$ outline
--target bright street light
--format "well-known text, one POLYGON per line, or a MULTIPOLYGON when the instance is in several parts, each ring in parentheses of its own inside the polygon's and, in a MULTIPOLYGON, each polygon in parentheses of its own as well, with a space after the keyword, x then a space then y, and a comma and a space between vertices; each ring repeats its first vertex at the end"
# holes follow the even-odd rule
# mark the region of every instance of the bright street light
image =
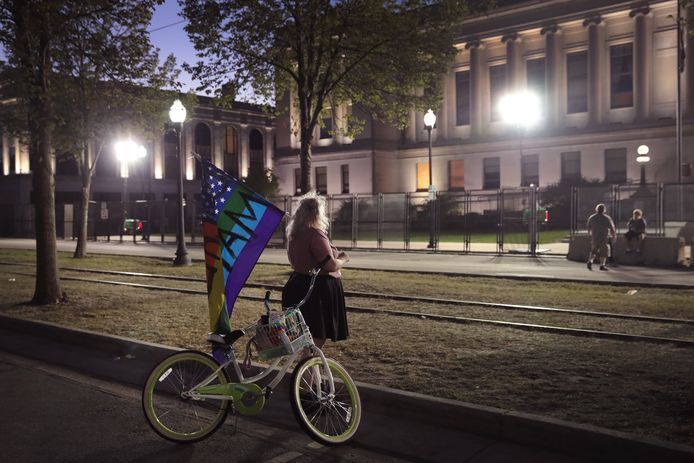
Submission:
POLYGON ((429 170, 429 183, 428 192, 430 219, 430 238, 428 248, 434 249, 436 245, 434 236, 435 234, 434 228, 435 226, 434 222, 435 218, 434 213, 435 190, 433 185, 432 172, 432 140, 431 133, 436 121, 436 116, 430 108, 424 116, 424 124, 428 134, 428 148, 429 170))
POLYGON ((178 203, 177 232, 176 236, 177 244, 176 256, 172 264, 179 266, 191 264, 191 260, 187 252, 185 241, 185 234, 183 196, 183 173, 185 166, 182 145, 182 136, 183 126, 187 112, 180 100, 176 99, 173 103, 169 111, 169 115, 171 122, 175 124, 178 135, 178 154, 179 166, 177 191, 178 193, 178 203))
MULTIPOLYGON (((128 181, 130 164, 146 157, 147 151, 143 145, 137 143, 131 139, 117 141, 114 146, 117 159, 121 162, 121 176, 123 179, 123 199, 122 204, 123 228, 126 224, 128 217, 127 209, 128 181)), ((134 243, 136 240, 136 226, 134 221, 132 230, 134 243)), ((122 230, 121 232, 121 242, 122 240, 122 230)))
POLYGON ((644 144, 637 147, 637 155, 636 160, 639 164, 641 168, 640 169, 640 184, 645 186, 646 181, 645 166, 650 160, 649 154, 650 150, 647 145, 644 144))
POLYGON ((538 95, 530 91, 519 91, 521 92, 510 93, 503 96, 499 103, 499 111, 504 122, 526 128, 534 127, 541 119, 541 102, 538 95))

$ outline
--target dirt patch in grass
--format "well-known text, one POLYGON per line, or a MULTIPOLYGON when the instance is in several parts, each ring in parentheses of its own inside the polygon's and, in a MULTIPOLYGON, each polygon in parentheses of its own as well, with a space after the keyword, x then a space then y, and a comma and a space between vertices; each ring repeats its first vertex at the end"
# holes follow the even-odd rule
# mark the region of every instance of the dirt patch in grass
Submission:
MULTIPOLYGON (((448 398, 573 421, 694 445, 694 349, 566 336, 478 325, 438 322, 427 319, 394 317, 380 314, 349 313, 350 337, 346 342, 327 344, 326 353, 344 364, 356 380, 448 398)), ((37 307, 25 305, 33 293, 34 278, 16 272, 34 272, 31 268, 0 266, 0 290, 4 296, 0 308, 4 313, 169 345, 207 350, 204 340, 209 325, 205 296, 67 281, 62 284, 70 300, 57 306, 37 307)), ((577 308, 693 319, 694 292, 638 288, 634 297, 624 295, 629 288, 572 283, 524 282, 484 278, 461 278, 349 270, 344 275, 346 289, 577 308)), ((170 262, 143 258, 94 257, 79 262, 62 256, 60 265, 193 276, 202 279, 203 267, 172 268, 170 262)), ((285 266, 258 265, 250 280, 272 284, 283 284, 289 271, 285 266)), ((262 310, 259 302, 239 300, 232 321, 236 327, 252 324, 262 310)), ((0 261, 33 262, 33 254, 0 252, 0 261)), ((151 281, 155 284, 205 289, 203 283, 151 281)), ((418 312, 430 309, 418 304, 418 312)))

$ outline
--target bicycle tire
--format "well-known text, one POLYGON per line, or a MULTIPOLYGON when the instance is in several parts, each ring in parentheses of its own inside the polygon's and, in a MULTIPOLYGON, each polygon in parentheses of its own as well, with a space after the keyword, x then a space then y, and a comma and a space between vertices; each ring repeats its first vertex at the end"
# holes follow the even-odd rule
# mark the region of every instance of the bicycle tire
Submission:
MULTIPOLYGON (((205 399, 195 400, 181 396, 187 389, 201 382, 219 368, 219 364, 209 355, 196 351, 182 351, 169 356, 156 365, 149 374, 143 390, 142 401, 143 411, 148 422, 155 432, 164 438, 179 443, 193 443, 209 437, 224 423, 228 412, 229 399, 205 399)), ((226 370, 220 370, 211 384, 228 384, 229 380, 226 370)))
POLYGON ((290 384, 290 400, 295 417, 306 433, 317 442, 328 445, 338 445, 346 443, 353 438, 360 424, 362 407, 357 387, 347 371, 339 363, 332 359, 326 359, 335 381, 335 395, 332 399, 328 395, 326 383, 319 398, 316 388, 312 387, 313 377, 318 370, 318 376, 323 376, 323 363, 320 357, 313 356, 303 360, 294 370, 290 384))

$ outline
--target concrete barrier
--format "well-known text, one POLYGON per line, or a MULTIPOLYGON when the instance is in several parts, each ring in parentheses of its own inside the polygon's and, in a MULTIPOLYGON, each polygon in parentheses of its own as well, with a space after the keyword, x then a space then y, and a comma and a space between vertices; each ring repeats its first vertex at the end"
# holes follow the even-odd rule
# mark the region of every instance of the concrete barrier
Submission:
MULTIPOLYGON (((616 263, 623 265, 641 265, 657 267, 673 267, 681 263, 681 256, 685 245, 684 238, 672 237, 647 236, 641 245, 641 254, 631 253, 626 253, 626 240, 620 233, 613 247, 613 256, 616 263)), ((572 235, 570 239, 567 259, 574 261, 586 262, 590 252, 590 237, 586 235, 572 235)))

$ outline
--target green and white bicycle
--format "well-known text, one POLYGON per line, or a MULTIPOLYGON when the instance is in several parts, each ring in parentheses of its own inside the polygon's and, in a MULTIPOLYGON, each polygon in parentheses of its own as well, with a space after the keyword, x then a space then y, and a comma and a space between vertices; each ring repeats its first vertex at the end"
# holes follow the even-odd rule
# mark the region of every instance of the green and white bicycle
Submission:
POLYGON ((266 313, 253 325, 226 335, 210 333, 208 339, 215 349, 222 352, 224 360, 221 364, 208 354, 197 351, 181 351, 166 358, 153 368, 148 377, 143 392, 142 403, 145 416, 152 428, 164 438, 180 443, 193 443, 209 437, 223 424, 229 411, 243 415, 253 415, 260 412, 290 367, 298 360, 298 365, 294 368, 289 385, 289 396, 293 413, 301 426, 314 440, 327 445, 336 445, 348 442, 355 434, 360 424, 362 408, 357 387, 345 368, 333 359, 327 358, 315 344, 299 309, 310 297, 318 274, 325 262, 312 271, 312 279, 306 295, 299 303, 280 312, 269 310, 269 291, 265 298, 266 313), (234 342, 247 335, 257 348, 259 357, 271 363, 259 373, 246 378, 235 354, 234 342), (258 382, 269 377, 274 371, 276 376, 262 388, 258 382), (229 375, 230 367, 238 381, 230 382, 229 375))

